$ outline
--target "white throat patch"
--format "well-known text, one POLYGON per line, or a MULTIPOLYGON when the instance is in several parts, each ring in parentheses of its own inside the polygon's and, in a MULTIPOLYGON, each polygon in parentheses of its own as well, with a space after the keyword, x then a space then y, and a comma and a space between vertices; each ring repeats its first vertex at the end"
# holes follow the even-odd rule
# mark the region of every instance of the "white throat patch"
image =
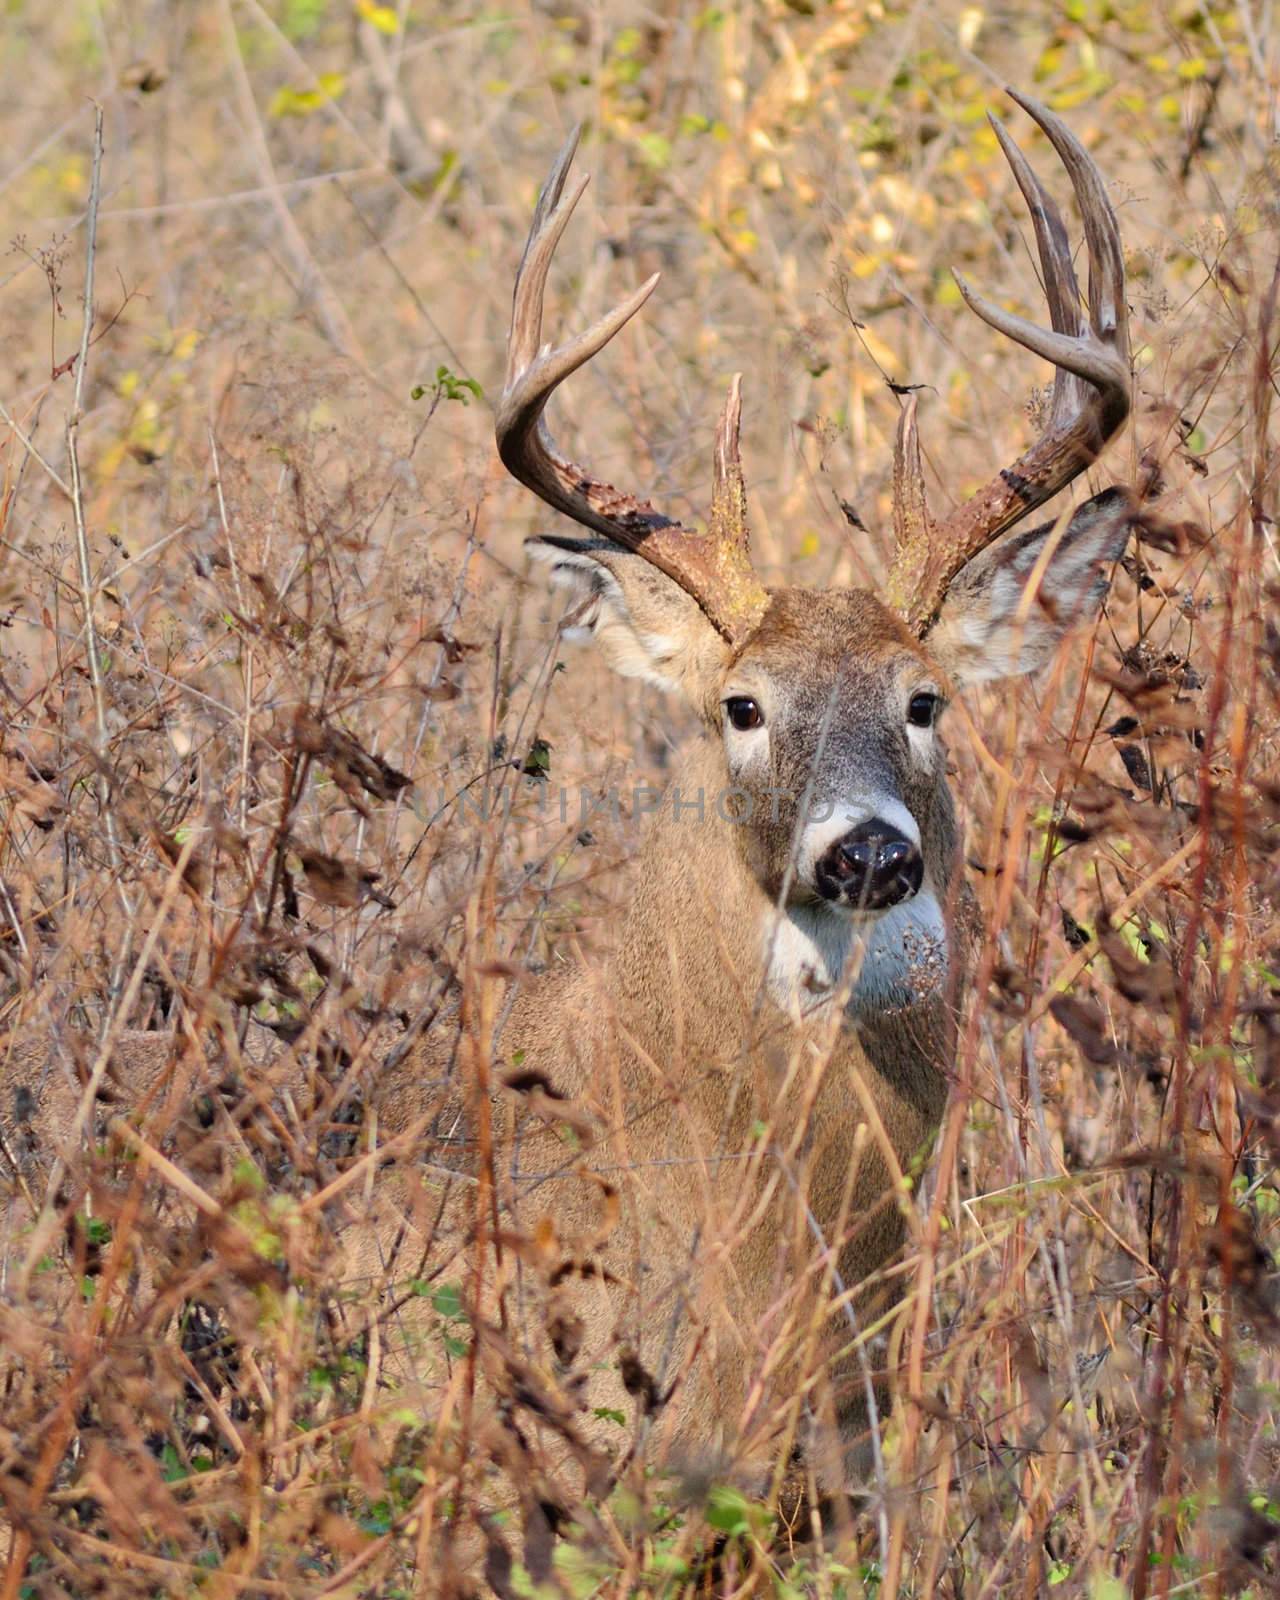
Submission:
POLYGON ((943 992, 947 977, 949 956, 945 920, 929 877, 917 895, 877 915, 856 917, 824 904, 789 906, 768 916, 763 930, 767 990, 772 1001, 791 1017, 803 1017, 830 1003, 837 994, 846 993, 846 1010, 853 1015, 865 1012, 884 1013, 918 1004, 943 992))

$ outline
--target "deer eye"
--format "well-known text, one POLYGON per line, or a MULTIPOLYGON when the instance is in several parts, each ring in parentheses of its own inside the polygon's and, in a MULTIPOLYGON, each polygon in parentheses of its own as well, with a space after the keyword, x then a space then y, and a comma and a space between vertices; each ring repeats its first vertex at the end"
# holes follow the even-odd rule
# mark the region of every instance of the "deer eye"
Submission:
POLYGON ((940 713, 942 702, 939 695, 931 691, 921 691, 912 696, 908 706, 907 719, 911 727, 930 728, 934 726, 940 713))
POLYGON ((737 696, 728 698, 725 702, 726 713, 731 726, 739 731, 748 731, 763 726, 764 717, 756 701, 750 697, 737 696))

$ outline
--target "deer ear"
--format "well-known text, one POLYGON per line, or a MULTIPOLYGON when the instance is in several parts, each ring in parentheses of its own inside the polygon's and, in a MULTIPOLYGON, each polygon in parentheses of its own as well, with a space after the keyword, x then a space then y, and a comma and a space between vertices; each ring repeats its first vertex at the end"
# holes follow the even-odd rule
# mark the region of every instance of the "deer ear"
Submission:
POLYGON ((1024 606, 1024 591, 1057 525, 1050 522, 996 543, 963 567, 951 585, 936 622, 925 638, 929 651, 958 684, 973 684, 1027 673, 1043 665, 1066 632, 1079 620, 1096 616, 1109 586, 1110 568, 1125 551, 1133 516, 1132 500, 1126 491, 1114 487, 1084 503, 1073 515, 1047 558, 1036 595, 1024 606))
POLYGON ((535 561, 550 568, 550 585, 569 591, 566 638, 593 638, 612 669, 623 676, 639 678, 664 689, 680 691, 698 710, 703 709, 707 688, 728 661, 729 647, 692 597, 648 561, 605 540, 578 541, 546 538, 526 540, 526 549, 535 561))

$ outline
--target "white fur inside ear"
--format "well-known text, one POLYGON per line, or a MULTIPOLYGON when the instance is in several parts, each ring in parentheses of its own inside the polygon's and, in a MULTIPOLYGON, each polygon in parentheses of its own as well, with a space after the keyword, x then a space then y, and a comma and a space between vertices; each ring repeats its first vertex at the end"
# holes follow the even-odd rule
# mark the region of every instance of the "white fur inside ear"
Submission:
POLYGON ((550 585, 571 595, 563 636, 572 641, 592 639, 612 669, 623 676, 640 679, 665 690, 683 690, 693 698, 690 677, 700 667, 710 637, 714 648, 714 630, 692 600, 675 584, 639 556, 603 542, 571 549, 542 540, 529 540, 526 547, 534 560, 549 568, 550 585))
POLYGON ((957 576, 926 643, 930 651, 958 683, 980 683, 1031 672, 1044 664, 1068 629, 1079 620, 1096 614, 1107 591, 1110 566, 1123 554, 1129 535, 1131 509, 1128 494, 1113 488, 1080 506, 1062 532, 1052 522, 1006 539, 972 560, 957 576), (1025 591, 1049 542, 1056 539, 1040 577, 1038 593, 1024 604, 1025 591))
MULTIPOLYGON (((620 589, 612 574, 599 562, 577 552, 564 549, 540 540, 528 540, 525 548, 536 562, 548 568, 548 582, 550 587, 565 593, 576 602, 594 600, 597 604, 608 595, 613 604, 625 608, 620 589)), ((596 612, 594 608, 565 630, 566 638, 577 634, 586 638, 595 624, 596 612)))

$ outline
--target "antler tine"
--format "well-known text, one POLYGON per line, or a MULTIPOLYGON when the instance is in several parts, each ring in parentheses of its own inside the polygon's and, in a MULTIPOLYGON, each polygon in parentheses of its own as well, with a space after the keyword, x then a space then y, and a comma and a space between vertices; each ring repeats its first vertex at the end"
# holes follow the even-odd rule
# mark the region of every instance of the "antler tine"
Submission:
POLYGON ((642 306, 658 283, 657 273, 578 336, 555 349, 542 346, 543 298, 551 259, 588 180, 585 175, 566 192, 566 182, 581 132, 575 127, 559 153, 541 193, 516 278, 505 385, 496 411, 496 440, 502 462, 518 480, 563 514, 648 560, 688 592, 724 636, 732 641, 756 625, 769 599, 750 565, 743 500, 737 516, 728 521, 716 511, 725 500, 719 488, 721 463, 732 461, 741 498, 741 469, 737 462, 736 414, 727 451, 722 450, 726 424, 722 421, 717 453, 717 486, 710 529, 704 534, 688 530, 644 501, 598 480, 559 451, 546 427, 543 411, 557 386, 600 351, 642 306))
POLYGON ((1000 308, 972 289, 958 272, 953 275, 969 308, 999 332, 1054 363, 1057 368, 1048 424, 1039 439, 1012 465, 935 528, 926 510, 913 403, 903 410, 895 456, 895 525, 899 546, 890 575, 889 595, 918 633, 928 632, 949 584, 960 568, 1037 505, 1050 498, 1093 462, 1129 413, 1130 395, 1123 261, 1118 226, 1100 173, 1087 152, 1061 120, 1031 98, 1010 90, 1011 97, 1042 127, 1067 167, 1082 215, 1090 265, 1088 319, 1083 315, 1067 232, 1057 208, 1018 147, 994 117, 991 122, 1033 219, 1051 325, 1048 330, 1000 308))
POLYGON ((988 119, 1031 213, 1044 279, 1044 286, 1053 329, 1071 335, 1078 335, 1086 331, 1081 309, 1079 290, 1075 275, 1069 238, 1060 210, 999 118, 989 112, 988 119))
POLYGON ((589 174, 581 178, 564 210, 563 220, 553 235, 547 232, 547 222, 559 205, 568 173, 580 140, 581 128, 580 124, 574 126, 557 157, 540 192, 513 288, 513 314, 508 346, 508 364, 504 387, 509 390, 536 357, 540 343, 545 282, 550 260, 563 229, 589 181, 589 174))
POLYGON ((1062 120, 1032 98, 1010 89, 1010 96, 1036 121, 1053 145, 1069 174, 1080 209, 1089 253, 1089 300, 1091 324, 1102 338, 1111 337, 1121 358, 1128 364, 1127 316, 1124 300, 1124 264, 1118 224, 1101 173, 1081 143, 1062 120))
POLYGON ((745 483, 741 465, 739 445, 740 434, 742 374, 733 375, 717 429, 713 468, 713 487, 710 517, 712 526, 722 538, 746 545, 749 537, 747 529, 745 483))
POLYGON ((918 425, 918 395, 913 392, 907 398, 900 417, 895 448, 893 485, 893 509, 896 547, 899 552, 911 549, 926 550, 932 546, 935 530, 928 507, 920 456, 918 425))

